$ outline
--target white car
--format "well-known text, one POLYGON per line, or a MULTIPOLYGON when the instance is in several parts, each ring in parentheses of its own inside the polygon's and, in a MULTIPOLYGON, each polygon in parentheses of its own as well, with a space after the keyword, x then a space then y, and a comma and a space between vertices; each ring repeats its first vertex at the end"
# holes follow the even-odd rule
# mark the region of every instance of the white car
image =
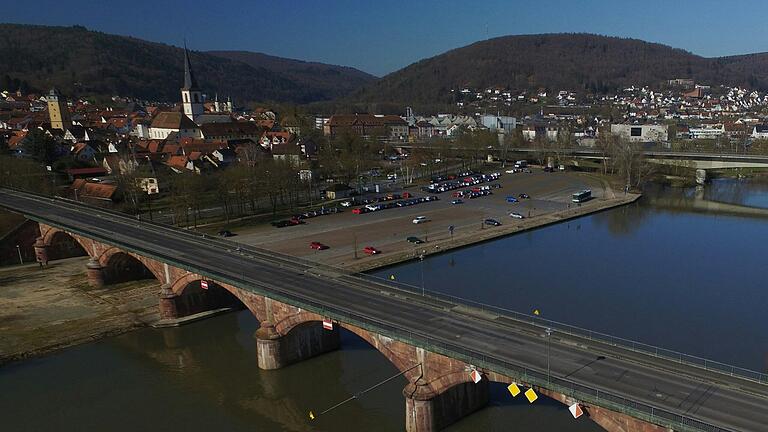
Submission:
POLYGON ((350 201, 343 201, 342 203, 341 201, 341 206, 346 207, 350 207, 352 206, 352 202, 350 201))
POLYGON ((412 220, 413 225, 414 224, 418 224, 426 222, 430 221, 429 220, 426 216, 418 216, 412 220))
POLYGON ((378 205, 369 204, 365 206, 366 209, 373 212, 379 210, 379 209, 378 205))
POLYGON ((525 217, 522 214, 514 212, 513 212, 509 214, 510 217, 518 219, 522 219, 525 217))

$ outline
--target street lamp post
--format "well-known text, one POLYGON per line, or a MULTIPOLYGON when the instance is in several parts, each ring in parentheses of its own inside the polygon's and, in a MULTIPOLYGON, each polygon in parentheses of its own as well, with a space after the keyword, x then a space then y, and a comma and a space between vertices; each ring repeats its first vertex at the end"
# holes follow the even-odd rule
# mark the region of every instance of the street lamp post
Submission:
POLYGON ((551 383, 551 379, 550 358, 550 342, 552 331, 551 327, 550 329, 548 326, 545 330, 547 338, 547 375, 548 383, 551 383))
POLYGON ((424 255, 423 253, 419 255, 420 263, 421 280, 422 292, 422 296, 425 297, 425 285, 424 274, 423 263, 424 259, 424 255))
POLYGON ((24 263, 22 255, 20 248, 20 245, 17 244, 16 246, 20 262, 20 264, 22 264, 23 266, 24 263))

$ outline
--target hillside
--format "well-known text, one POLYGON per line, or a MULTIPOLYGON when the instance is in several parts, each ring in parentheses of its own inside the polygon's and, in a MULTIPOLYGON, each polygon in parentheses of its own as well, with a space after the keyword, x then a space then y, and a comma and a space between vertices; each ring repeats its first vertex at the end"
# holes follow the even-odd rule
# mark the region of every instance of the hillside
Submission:
POLYGON ((256 68, 264 68, 278 73, 303 87, 316 89, 329 99, 346 95, 374 81, 377 77, 351 67, 338 66, 315 62, 309 62, 272 56, 261 53, 242 51, 209 51, 206 53, 219 57, 241 62, 256 68))
POLYGON ((768 89, 768 53, 718 58, 706 58, 663 45, 636 40, 585 34, 546 34, 502 37, 479 42, 420 61, 388 75, 359 91, 352 94, 349 99, 371 102, 418 103, 452 103, 450 90, 466 86, 477 89, 492 87, 509 88, 519 90, 543 88, 553 90, 586 90, 596 93, 610 92, 632 85, 656 85, 672 78, 692 78, 704 83, 741 85, 761 89, 768 89))
MULTIPOLYGON (((69 95, 121 95, 153 100, 178 101, 183 78, 183 49, 129 37, 111 35, 87 30, 82 27, 55 27, 8 24, 0 25, 0 79, 10 78, 27 81, 33 89, 46 90, 54 85, 69 95)), ((233 96, 238 104, 250 101, 271 101, 304 103, 327 100, 344 95, 375 78, 355 69, 279 58, 261 54, 253 61, 249 55, 230 56, 191 51, 191 60, 202 89, 212 96, 216 92, 222 97, 233 96), (317 79, 311 79, 312 71, 321 71, 317 79), (242 57, 244 61, 226 57, 242 57)))

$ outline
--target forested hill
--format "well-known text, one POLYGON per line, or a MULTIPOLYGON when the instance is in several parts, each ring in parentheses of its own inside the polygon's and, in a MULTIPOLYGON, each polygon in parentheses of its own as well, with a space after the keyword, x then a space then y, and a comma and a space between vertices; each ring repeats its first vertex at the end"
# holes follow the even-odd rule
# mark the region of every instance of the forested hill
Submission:
POLYGON ((498 87, 519 90, 544 88, 551 90, 586 90, 596 93, 605 93, 633 85, 654 85, 676 78, 693 78, 702 83, 739 85, 763 90, 768 89, 768 54, 760 54, 715 58, 706 58, 667 46, 638 40, 585 34, 543 34, 502 37, 479 42, 420 61, 384 77, 350 96, 350 100, 371 102, 420 103, 451 103, 450 90, 466 86, 476 89, 498 87))
MULTIPOLYGON (((58 27, 6 24, 0 24, 0 86, 12 82, 25 82, 33 89, 44 91, 55 85, 68 95, 117 95, 164 101, 175 101, 179 99, 179 90, 183 83, 183 50, 177 47, 126 37, 90 31, 82 27, 58 27)), ((231 95, 240 103, 248 101, 270 101, 303 103, 328 100, 345 95, 375 78, 355 69, 260 55, 261 61, 253 61, 245 56, 239 56, 191 51, 191 60, 201 88, 210 95, 217 93, 222 97, 231 95), (302 75, 302 70, 308 70, 309 75, 314 70, 322 70, 322 78, 310 79, 302 75)))
POLYGON ((320 91, 327 99, 344 96, 376 80, 375 76, 351 67, 339 66, 315 62, 310 62, 273 56, 261 53, 242 51, 210 51, 206 53, 220 57, 241 62, 256 68, 265 68, 282 76, 300 85, 320 91))

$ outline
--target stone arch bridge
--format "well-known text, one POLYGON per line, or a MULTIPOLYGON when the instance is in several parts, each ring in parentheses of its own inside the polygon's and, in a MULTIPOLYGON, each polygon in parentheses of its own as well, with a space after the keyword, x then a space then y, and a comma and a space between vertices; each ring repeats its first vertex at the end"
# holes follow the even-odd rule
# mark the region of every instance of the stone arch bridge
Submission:
POLYGON ((437 296, 420 296, 401 287, 262 250, 237 247, 234 243, 164 226, 144 223, 120 214, 87 207, 77 203, 0 189, 0 206, 17 211, 40 223, 40 235, 34 247, 40 262, 55 258, 56 242, 71 238, 90 258, 86 266, 89 282, 100 287, 114 280, 152 276, 158 280, 158 303, 163 319, 172 319, 237 301, 249 309, 261 324, 255 335, 258 355, 257 366, 267 370, 281 368, 339 347, 339 328, 344 328, 364 339, 403 372, 408 383, 404 389, 407 432, 437 431, 487 404, 489 381, 530 387, 565 404, 579 403, 590 418, 609 431, 705 430, 709 431, 750 430, 768 423, 766 377, 744 371, 739 378, 697 365, 692 361, 680 361, 583 335, 569 328, 551 328, 532 317, 506 315, 501 311, 477 308, 437 296), (702 381, 719 390, 701 395, 702 381), (484 378, 477 384, 471 380, 473 370, 484 378), (659 388, 671 397, 656 399, 659 388), (332 323, 332 330, 324 328, 324 321, 332 323))

